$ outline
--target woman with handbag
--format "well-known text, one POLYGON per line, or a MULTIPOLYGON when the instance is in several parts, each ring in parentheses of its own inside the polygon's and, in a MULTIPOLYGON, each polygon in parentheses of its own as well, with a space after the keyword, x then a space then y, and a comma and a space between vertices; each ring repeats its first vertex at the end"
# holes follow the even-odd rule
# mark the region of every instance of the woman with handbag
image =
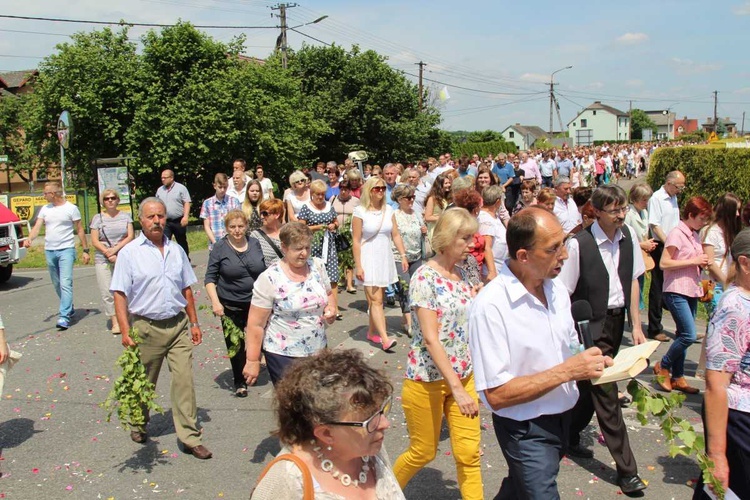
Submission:
MULTIPOLYGON (((629 196, 629 205, 624 222, 632 229, 639 243, 643 256, 646 272, 651 271, 655 266, 654 259, 649 255, 657 246, 653 239, 649 234, 648 213, 647 209, 649 200, 653 194, 653 189, 645 182, 636 184, 630 189, 629 196)), ((639 307, 641 310, 645 309, 644 295, 645 273, 638 278, 640 290, 640 296, 639 307)))
POLYGON ((347 293, 353 294, 357 293, 354 284, 354 265, 352 245, 351 227, 353 211, 360 203, 360 199, 352 195, 350 182, 346 176, 339 184, 339 194, 331 200, 331 204, 337 213, 338 229, 336 236, 339 266, 339 275, 343 273, 345 280, 345 284, 347 293), (342 241, 345 241, 347 245, 343 245, 342 241))
POLYGON ((267 267, 271 266, 284 257, 281 248, 281 243, 279 237, 280 229, 283 223, 284 215, 284 202, 279 199, 275 199, 264 200, 260 205, 260 214, 262 222, 261 228, 255 230, 250 233, 250 237, 255 239, 259 242, 264 258, 267 267))
MULTIPOLYGON (((227 213, 224 222, 227 234, 215 243, 210 253, 204 282, 207 294, 211 301, 213 313, 218 317, 227 316, 241 331, 245 329, 253 293, 254 283, 266 268, 261 248, 257 240, 247 237, 248 219, 242 210, 233 210, 227 213)), ((230 359, 232 369, 235 395, 241 397, 247 397, 247 386, 242 372, 246 357, 244 340, 240 340, 239 349, 230 359)), ((225 331, 226 348, 231 348, 231 340, 225 331)))
POLYGON ((338 223, 337 215, 331 204, 325 198, 327 187, 326 183, 321 180, 314 180, 310 186, 310 201, 303 206, 297 215, 297 220, 306 223, 313 233, 311 256, 319 258, 325 263, 326 271, 331 282, 336 320, 342 320, 343 318, 339 311, 337 301, 339 275, 338 258, 335 237, 337 233, 338 223))
POLYGON ((402 326, 407 335, 411 336, 411 317, 409 303, 409 284, 412 276, 422 263, 423 241, 427 232, 427 228, 421 216, 412 209, 415 197, 415 188, 408 184, 399 184, 394 187, 391 196, 392 200, 398 203, 399 207, 394 214, 397 228, 402 240, 409 269, 404 270, 401 264, 402 258, 394 244, 392 244, 392 251, 397 268, 398 280, 395 287, 402 313, 402 326))
POLYGON ((97 280, 102 300, 105 315, 111 319, 111 334, 117 334, 121 333, 115 314, 113 297, 109 289, 112 275, 118 252, 128 243, 134 239, 134 228, 132 218, 129 213, 118 210, 120 199, 119 194, 113 189, 105 189, 100 196, 100 201, 104 208, 103 212, 95 215, 90 223, 91 235, 91 243, 96 251, 94 260, 97 280))
POLYGON ((707 267, 709 263, 708 257, 704 252, 698 232, 712 219, 712 207, 703 197, 697 196, 688 200, 682 210, 680 223, 668 234, 659 266, 664 271, 663 298, 676 324, 675 338, 666 354, 654 365, 654 372, 659 378, 656 383, 664 390, 670 392, 674 389, 690 394, 698 393, 699 389, 689 386, 684 376, 684 366, 686 349, 696 340, 695 318, 698 300, 704 293, 701 284, 701 269, 707 267))
POLYGON ((322 500, 345 499, 406 500, 392 471, 388 457, 383 446, 385 431, 391 426, 388 416, 391 407, 393 387, 385 374, 370 367, 365 361, 362 353, 355 349, 343 350, 323 350, 317 355, 302 360, 289 369, 283 380, 277 385, 275 393, 278 428, 277 435, 282 445, 280 453, 263 471, 251 496, 251 500, 270 500, 285 499, 322 500))
POLYGON ((353 211, 352 230, 353 253, 355 264, 355 278, 364 285, 368 306, 369 326, 367 334, 367 340, 381 345, 384 351, 389 351, 397 344, 396 340, 388 338, 383 304, 384 288, 398 281, 398 276, 390 244, 395 245, 402 258, 401 263, 402 270, 408 271, 408 261, 392 208, 385 202, 386 183, 382 178, 371 177, 362 188, 361 204, 353 211))

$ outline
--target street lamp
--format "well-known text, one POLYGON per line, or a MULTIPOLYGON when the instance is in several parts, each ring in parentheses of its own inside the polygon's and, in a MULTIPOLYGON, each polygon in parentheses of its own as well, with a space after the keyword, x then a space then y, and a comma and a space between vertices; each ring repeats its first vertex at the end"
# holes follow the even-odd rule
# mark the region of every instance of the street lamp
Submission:
POLYGON ((324 15, 310 22, 305 23, 292 27, 286 29, 288 29, 293 30, 297 28, 306 26, 319 23, 320 22, 329 17, 328 15, 324 15))
POLYGON ((670 137, 670 124, 671 118, 670 113, 672 106, 674 106, 680 102, 676 102, 671 104, 661 113, 667 117, 667 131, 666 138, 667 140, 674 139, 674 135, 672 132, 672 137, 670 137))
POLYGON ((310 22, 305 23, 292 27, 288 27, 286 23, 286 7, 282 5, 281 19, 281 27, 280 25, 281 32, 276 43, 277 50, 280 50, 282 55, 282 65, 283 69, 287 69, 287 30, 295 30, 297 28, 318 23, 322 21, 328 17, 328 15, 324 15, 310 22))
POLYGON ((555 100, 554 93, 554 83, 553 78, 556 73, 569 69, 570 69, 574 66, 570 65, 559 69, 551 73, 550 78, 550 103, 549 126, 549 133, 551 139, 553 130, 553 108, 555 100))

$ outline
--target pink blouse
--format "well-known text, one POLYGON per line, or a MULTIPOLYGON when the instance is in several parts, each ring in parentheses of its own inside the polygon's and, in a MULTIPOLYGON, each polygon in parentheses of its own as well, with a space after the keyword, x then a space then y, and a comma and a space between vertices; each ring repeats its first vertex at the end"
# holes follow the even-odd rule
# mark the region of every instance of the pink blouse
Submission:
MULTIPOLYGON (((703 292, 700 282, 701 271, 698 265, 663 271, 664 281, 662 291, 676 293, 689 297, 701 297, 703 292)), ((699 234, 688 227, 684 222, 680 221, 677 227, 668 234, 664 252, 667 252, 669 247, 677 248, 672 260, 690 260, 702 254, 703 250, 699 234)))

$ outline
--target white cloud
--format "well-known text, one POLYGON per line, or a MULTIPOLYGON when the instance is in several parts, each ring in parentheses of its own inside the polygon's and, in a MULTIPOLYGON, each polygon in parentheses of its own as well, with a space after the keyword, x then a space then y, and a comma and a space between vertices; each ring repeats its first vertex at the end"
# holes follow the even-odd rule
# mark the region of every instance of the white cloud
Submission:
POLYGON ((717 63, 699 63, 692 60, 673 57, 670 61, 677 71, 679 73, 683 75, 690 75, 716 71, 722 68, 722 65, 717 63))
POLYGON ((621 44, 626 45, 633 45, 641 43, 646 42, 649 38, 647 34, 638 32, 639 33, 626 33, 617 38, 616 41, 621 44))
POLYGON ((645 84, 642 80, 638 79, 632 79, 625 81, 625 85, 629 87, 641 87, 645 84))
POLYGON ((528 82, 545 83, 549 83, 549 75, 540 74, 536 73, 525 73, 520 76, 520 80, 528 82))
POLYGON ((599 90, 603 88, 605 84, 599 81, 595 81, 587 84, 583 87, 586 89, 595 90, 599 90))
POLYGON ((742 16, 749 15, 750 15, 750 2, 745 2, 744 4, 735 6, 732 10, 734 14, 742 16))

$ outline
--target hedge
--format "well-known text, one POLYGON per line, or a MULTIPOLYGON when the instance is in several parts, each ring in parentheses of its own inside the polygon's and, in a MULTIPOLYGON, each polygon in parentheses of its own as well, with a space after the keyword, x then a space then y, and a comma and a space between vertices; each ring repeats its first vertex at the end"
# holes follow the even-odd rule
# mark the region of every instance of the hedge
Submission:
POLYGON ((681 203, 693 196, 700 195, 713 204, 719 197, 727 192, 732 192, 745 202, 750 201, 750 149, 715 149, 696 147, 657 148, 651 157, 648 180, 654 191, 663 185, 667 174, 673 170, 679 170, 686 176, 686 188, 680 197, 681 203))
POLYGON ((487 142, 472 142, 454 143, 452 149, 453 156, 458 158, 464 155, 471 157, 471 155, 476 154, 483 158, 492 153, 493 157, 499 153, 503 152, 507 153, 511 152, 515 153, 518 149, 514 143, 505 141, 489 141, 487 142))

